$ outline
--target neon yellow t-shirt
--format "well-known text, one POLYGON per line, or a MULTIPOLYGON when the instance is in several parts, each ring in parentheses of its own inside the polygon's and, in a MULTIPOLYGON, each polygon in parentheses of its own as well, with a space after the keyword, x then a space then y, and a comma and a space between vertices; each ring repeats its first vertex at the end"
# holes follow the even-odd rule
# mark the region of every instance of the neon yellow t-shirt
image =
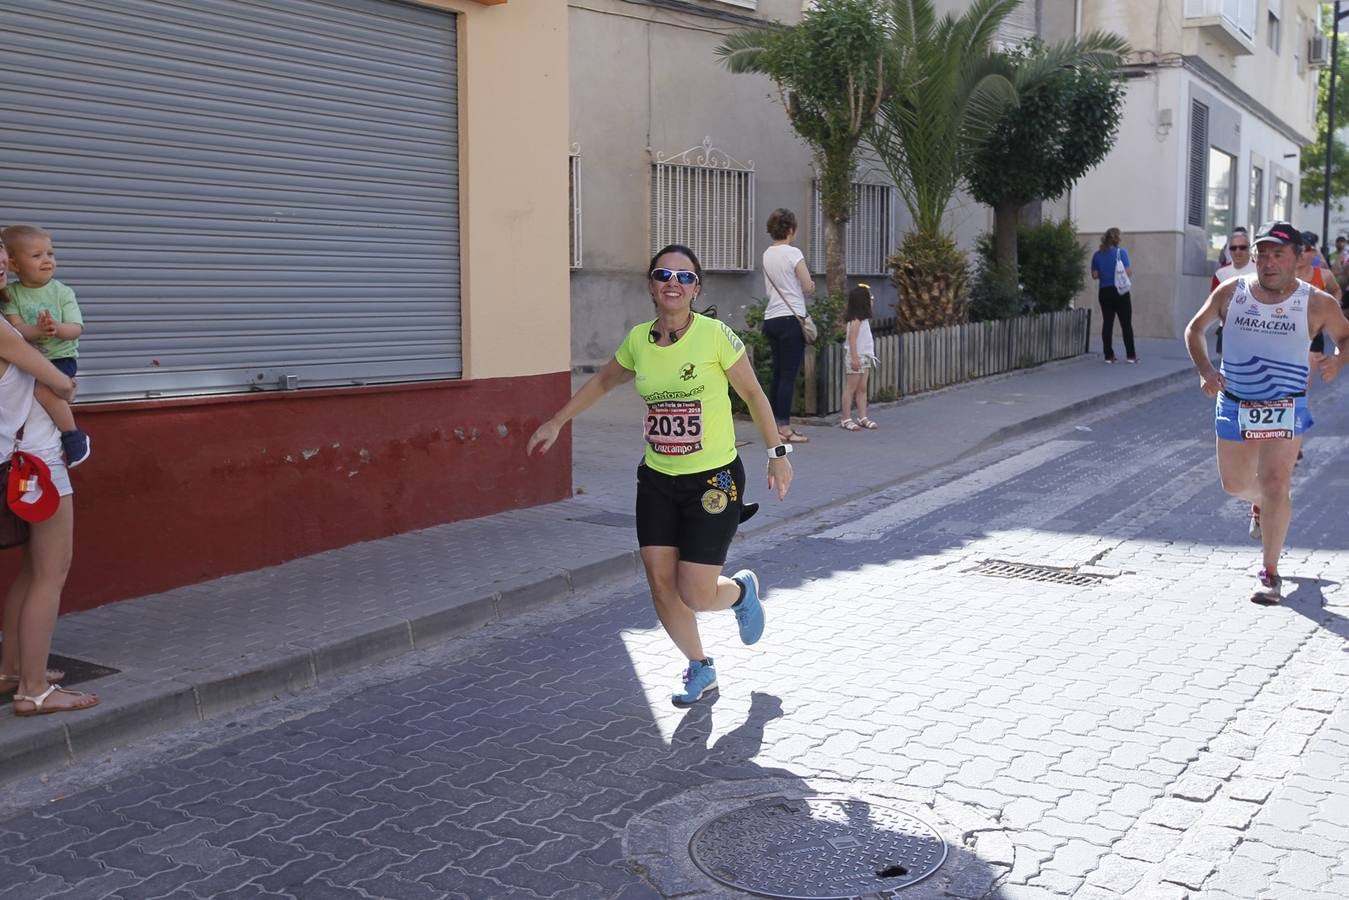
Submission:
POLYGON ((635 388, 648 406, 642 429, 647 443, 645 463, 654 470, 672 475, 697 473, 727 465, 736 457, 735 438, 726 372, 745 352, 744 344, 731 328, 719 321, 694 314, 692 324, 676 343, 663 347, 651 342, 649 336, 654 320, 633 327, 614 355, 618 364, 636 373, 635 388))

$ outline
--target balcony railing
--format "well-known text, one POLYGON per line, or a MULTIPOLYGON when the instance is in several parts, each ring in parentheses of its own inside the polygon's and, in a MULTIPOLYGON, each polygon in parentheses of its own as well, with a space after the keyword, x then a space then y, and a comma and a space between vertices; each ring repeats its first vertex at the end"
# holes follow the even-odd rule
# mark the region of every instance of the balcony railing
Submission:
POLYGON ((1228 49, 1237 54, 1248 54, 1254 52, 1255 47, 1257 20, 1257 0, 1184 0, 1185 26, 1201 28, 1224 43, 1228 49))

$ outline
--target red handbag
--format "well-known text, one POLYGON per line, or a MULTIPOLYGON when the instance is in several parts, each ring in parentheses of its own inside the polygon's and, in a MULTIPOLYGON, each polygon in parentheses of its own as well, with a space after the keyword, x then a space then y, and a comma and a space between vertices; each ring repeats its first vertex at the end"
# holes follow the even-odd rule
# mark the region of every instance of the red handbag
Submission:
MULTIPOLYGON (((22 545, 28 542, 30 535, 29 522, 19 517, 10 507, 7 501, 0 505, 0 550, 22 545)), ((7 491, 12 465, 13 452, 11 458, 0 464, 0 484, 7 491)), ((17 452, 17 444, 23 433, 22 427, 16 435, 14 452, 17 452)))

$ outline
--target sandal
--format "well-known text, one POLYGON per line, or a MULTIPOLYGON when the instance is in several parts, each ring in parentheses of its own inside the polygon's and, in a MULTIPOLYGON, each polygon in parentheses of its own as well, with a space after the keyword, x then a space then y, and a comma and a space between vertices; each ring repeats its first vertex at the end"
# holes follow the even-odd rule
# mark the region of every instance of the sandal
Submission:
POLYGON ((860 431, 862 426, 856 421, 851 418, 847 418, 840 422, 840 427, 848 431, 860 431))
MULTIPOLYGON (((11 693, 17 690, 20 679, 18 675, 6 675, 0 674, 0 695, 11 693)), ((66 673, 60 670, 52 669, 47 669, 45 673, 46 680, 48 684, 54 684, 64 679, 66 673)))
POLYGON ((793 443, 809 443, 809 437, 792 428, 786 435, 780 433, 781 438, 784 442, 793 443))
POLYGON ((48 687, 46 691, 37 696, 20 695, 16 693, 13 698, 15 705, 14 714, 19 717, 25 717, 88 709, 98 705, 99 699, 94 695, 71 690, 53 684, 48 687), (52 694, 57 692, 80 697, 89 702, 79 702, 74 706, 62 707, 44 708, 44 704, 52 694), (32 703, 34 708, 30 710, 19 710, 16 705, 20 702, 32 703))
POLYGON ((869 430, 874 430, 878 428, 878 424, 869 418, 867 417, 858 418, 858 425, 862 428, 869 430))

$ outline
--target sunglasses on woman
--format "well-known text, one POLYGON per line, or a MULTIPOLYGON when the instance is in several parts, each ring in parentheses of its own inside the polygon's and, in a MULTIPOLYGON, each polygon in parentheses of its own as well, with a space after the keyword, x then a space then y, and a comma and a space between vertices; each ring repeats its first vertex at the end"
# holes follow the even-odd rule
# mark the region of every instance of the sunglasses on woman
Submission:
POLYGON ((682 285, 691 285, 700 281, 697 273, 687 270, 674 270, 666 268, 655 268, 650 273, 650 278, 660 283, 668 283, 672 278, 682 285))

